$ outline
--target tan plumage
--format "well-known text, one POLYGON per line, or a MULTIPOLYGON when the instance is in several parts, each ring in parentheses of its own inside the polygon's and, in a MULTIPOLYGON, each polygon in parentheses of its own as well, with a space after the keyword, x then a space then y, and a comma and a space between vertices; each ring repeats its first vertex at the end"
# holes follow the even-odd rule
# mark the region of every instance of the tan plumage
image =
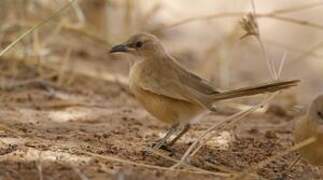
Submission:
POLYGON ((309 138, 313 137, 317 138, 315 142, 308 145, 299 150, 302 156, 303 157, 307 160, 314 165, 321 166, 323 165, 323 95, 321 95, 314 100, 308 111, 306 115, 298 120, 295 125, 294 134, 295 142, 298 143, 304 141, 309 138))
POLYGON ((204 112, 208 110, 214 111, 212 106, 214 102, 220 100, 253 95, 263 93, 276 91, 297 85, 298 80, 272 83, 263 85, 221 92, 213 87, 210 82, 187 70, 176 62, 174 58, 169 55, 157 37, 146 33, 143 33, 132 36, 129 40, 122 44, 112 48, 111 52, 127 52, 139 58, 131 68, 129 77, 129 83, 130 89, 138 100, 144 106, 146 110, 158 119, 171 124, 176 128, 180 125, 185 126, 191 121, 199 116, 204 112))

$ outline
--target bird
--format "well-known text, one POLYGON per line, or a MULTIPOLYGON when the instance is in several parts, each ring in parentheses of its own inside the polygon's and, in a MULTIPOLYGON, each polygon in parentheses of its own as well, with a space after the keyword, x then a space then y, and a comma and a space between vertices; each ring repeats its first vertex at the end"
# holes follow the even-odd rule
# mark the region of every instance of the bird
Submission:
POLYGON ((280 81, 254 86, 225 91, 220 90, 214 87, 211 82, 190 71, 177 62, 175 58, 168 53, 166 48, 156 36, 146 32, 142 32, 131 36, 128 40, 120 44, 114 46, 110 49, 110 53, 125 53, 134 56, 135 61, 130 68, 129 77, 129 88, 141 105, 153 116, 159 120, 170 125, 166 135, 153 144, 153 149, 161 149, 172 145, 189 130, 191 123, 196 121, 202 117, 207 112, 215 112, 216 110, 212 104, 217 101, 234 98, 278 91, 292 87, 297 85, 300 80, 280 81))
POLYGON ((310 138, 314 138, 315 141, 308 145, 303 147, 299 151, 301 156, 313 165, 318 166, 323 166, 323 94, 315 98, 308 109, 306 115, 298 119, 295 124, 294 133, 294 139, 295 143, 300 143, 310 138))

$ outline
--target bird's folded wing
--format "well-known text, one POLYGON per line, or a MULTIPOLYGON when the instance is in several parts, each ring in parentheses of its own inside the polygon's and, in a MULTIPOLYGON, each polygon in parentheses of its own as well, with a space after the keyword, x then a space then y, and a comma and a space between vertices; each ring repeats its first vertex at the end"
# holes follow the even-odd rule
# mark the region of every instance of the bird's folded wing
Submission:
POLYGON ((180 87, 178 83, 175 81, 171 79, 166 80, 168 81, 163 81, 162 79, 158 78, 159 79, 155 79, 152 77, 145 77, 147 78, 142 78, 140 82, 139 83, 140 88, 142 88, 142 89, 153 93, 156 94, 168 97, 173 99, 187 101, 188 101, 189 103, 190 99, 186 97, 184 89, 180 87))
POLYGON ((179 67, 175 70, 177 71, 178 78, 181 84, 182 84, 188 88, 193 90, 200 94, 206 95, 210 95, 219 93, 211 84, 209 81, 198 76, 193 73, 188 71, 181 67, 179 67))
POLYGON ((139 86, 144 90, 149 91, 156 94, 161 95, 178 100, 181 100, 193 103, 199 104, 211 110, 211 104, 208 100, 208 95, 215 93, 219 93, 217 91, 213 90, 213 88, 204 82, 196 76, 194 80, 189 80, 185 81, 178 75, 170 79, 170 78, 160 76, 155 78, 151 76, 150 77, 146 77, 142 79, 139 86), (144 80, 147 78, 147 81, 144 80))

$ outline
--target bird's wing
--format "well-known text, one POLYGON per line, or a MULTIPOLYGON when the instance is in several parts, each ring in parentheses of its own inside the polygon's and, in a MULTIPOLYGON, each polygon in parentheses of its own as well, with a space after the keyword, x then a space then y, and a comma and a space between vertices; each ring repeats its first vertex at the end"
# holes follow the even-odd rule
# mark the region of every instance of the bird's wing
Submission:
POLYGON ((193 73, 188 71, 184 68, 179 65, 177 65, 176 68, 177 73, 175 74, 178 74, 178 78, 180 82, 181 83, 185 86, 190 89, 192 89, 197 92, 206 95, 210 95, 219 93, 211 84, 208 80, 202 78, 193 73))
POLYGON ((199 104, 207 108, 211 109, 211 105, 208 99, 208 95, 219 93, 211 87, 206 80, 204 80, 196 75, 188 72, 177 64, 167 67, 163 67, 160 69, 154 69, 154 71, 159 71, 158 73, 154 72, 144 72, 145 76, 142 76, 139 86, 143 89, 154 93, 175 99, 180 100, 186 101, 199 104))

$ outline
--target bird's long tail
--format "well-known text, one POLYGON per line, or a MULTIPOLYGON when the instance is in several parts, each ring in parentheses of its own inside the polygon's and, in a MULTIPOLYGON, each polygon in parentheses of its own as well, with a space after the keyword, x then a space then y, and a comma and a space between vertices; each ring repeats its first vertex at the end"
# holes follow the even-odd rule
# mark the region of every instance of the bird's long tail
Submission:
POLYGON ((276 82, 255 86, 243 88, 232 90, 225 91, 220 93, 211 95, 211 97, 212 101, 216 101, 225 99, 229 99, 234 98, 246 96, 251 96, 253 95, 266 93, 273 92, 289 88, 297 85, 300 81, 301 80, 292 80, 290 81, 276 82))

